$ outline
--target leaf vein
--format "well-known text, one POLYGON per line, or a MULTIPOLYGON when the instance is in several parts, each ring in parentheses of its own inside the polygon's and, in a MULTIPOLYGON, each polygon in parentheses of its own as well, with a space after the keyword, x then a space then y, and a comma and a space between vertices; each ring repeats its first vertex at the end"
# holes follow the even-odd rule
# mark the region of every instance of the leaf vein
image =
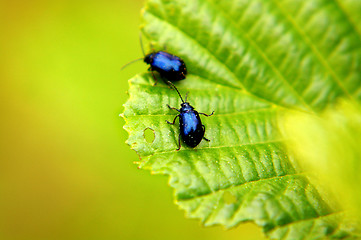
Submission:
MULTIPOLYGON (((229 146, 218 146, 204 147, 198 148, 195 150, 209 150, 216 149, 235 148, 239 148, 249 146, 261 145, 274 144, 280 143, 284 141, 284 140, 279 139, 281 140, 272 140, 261 142, 248 143, 244 144, 229 146)), ((194 151, 194 149, 190 148, 189 149, 181 148, 180 150, 162 151, 157 152, 152 155, 156 155, 165 154, 176 152, 190 151, 194 151)), ((147 156, 151 156, 151 154, 149 155, 145 155, 147 156)))
POLYGON ((334 0, 335 5, 336 4, 340 11, 345 17, 349 23, 349 25, 353 28, 354 32, 358 35, 359 40, 361 40, 361 34, 360 30, 356 27, 357 25, 352 19, 346 11, 342 5, 338 0, 334 0))
MULTIPOLYGON (((161 18, 153 13, 151 13, 153 17, 157 18, 160 21, 166 24, 168 24, 172 26, 178 30, 180 32, 181 32, 187 37, 197 43, 198 43, 199 47, 203 49, 204 51, 209 53, 209 55, 213 57, 213 58, 217 63, 229 72, 231 76, 232 74, 235 80, 236 79, 238 83, 240 83, 242 88, 246 93, 255 97, 263 101, 273 105, 279 106, 284 108, 285 106, 281 105, 278 103, 269 100, 253 93, 248 90, 233 72, 230 68, 226 65, 215 55, 201 43, 196 39, 193 38, 187 33, 184 30, 170 22, 166 22, 161 18)), ((275 66, 271 63, 269 59, 267 57, 268 60, 267 64, 271 64, 270 66, 276 74, 277 75, 286 83, 286 86, 288 86, 290 90, 294 92, 296 97, 301 101, 306 108, 310 110, 310 112, 314 113, 314 112, 308 104, 304 102, 303 98, 300 97, 300 96, 291 86, 284 78, 280 73, 280 72, 276 70, 275 66)), ((261 56, 265 57, 265 55, 261 53, 261 56)))
POLYGON ((187 201, 191 201, 195 199, 193 198, 197 198, 201 197, 201 198, 216 194, 217 193, 225 191, 231 189, 236 188, 243 187, 254 184, 258 183, 272 180, 277 179, 287 178, 292 177, 299 177, 304 175, 304 173, 294 173, 290 174, 286 174, 281 176, 276 176, 265 178, 254 180, 243 183, 232 185, 226 188, 220 189, 215 190, 208 193, 202 194, 199 195, 195 197, 178 199, 176 200, 180 202, 187 201))
MULTIPOLYGON (((265 62, 272 70, 276 75, 284 84, 288 88, 292 91, 294 95, 310 112, 314 113, 314 112, 310 105, 306 103, 304 99, 293 87, 286 79, 280 71, 272 62, 268 57, 266 53, 259 47, 257 42, 250 37, 244 30, 242 30, 243 36, 245 36, 246 37, 248 41, 262 58, 265 62)), ((229 18, 223 8, 219 7, 218 10, 218 13, 220 9, 221 10, 224 18, 229 22, 236 27, 236 22, 229 18)), ((215 9, 217 8, 213 6, 211 6, 215 9)), ((243 87, 246 89, 244 86, 243 87)))
MULTIPOLYGON (((322 220, 323 218, 327 218, 334 215, 339 215, 344 211, 338 210, 340 211, 336 211, 321 215, 315 216, 314 217, 301 219, 291 222, 281 225, 279 225, 274 228, 267 233, 269 233, 273 232, 281 228, 289 228, 291 225, 303 222, 313 221, 322 220)), ((330 232, 329 235, 331 234, 330 232)))
POLYGON ((352 99, 351 95, 342 83, 341 79, 338 76, 327 61, 318 50, 317 48, 305 33, 300 27, 290 14, 277 2, 277 1, 273 0, 272 1, 278 8, 285 17, 292 25, 312 51, 319 60, 320 62, 330 74, 334 80, 334 81, 339 87, 345 95, 352 99))

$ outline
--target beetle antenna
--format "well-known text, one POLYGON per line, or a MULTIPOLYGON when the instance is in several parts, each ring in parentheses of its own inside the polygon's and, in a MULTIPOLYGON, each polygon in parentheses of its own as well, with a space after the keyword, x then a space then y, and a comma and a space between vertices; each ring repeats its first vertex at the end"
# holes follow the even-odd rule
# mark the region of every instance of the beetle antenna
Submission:
POLYGON ((136 59, 127 63, 126 64, 122 66, 120 70, 122 70, 129 65, 137 61, 142 60, 143 60, 143 58, 140 58, 136 59))
POLYGON ((182 101, 184 104, 184 101, 182 97, 177 88, 176 88, 172 82, 168 81, 167 82, 172 85, 172 87, 176 90, 182 101))
POLYGON ((140 31, 139 35, 139 39, 141 48, 143 55, 144 57, 145 55, 143 44, 142 38, 142 34, 140 31))

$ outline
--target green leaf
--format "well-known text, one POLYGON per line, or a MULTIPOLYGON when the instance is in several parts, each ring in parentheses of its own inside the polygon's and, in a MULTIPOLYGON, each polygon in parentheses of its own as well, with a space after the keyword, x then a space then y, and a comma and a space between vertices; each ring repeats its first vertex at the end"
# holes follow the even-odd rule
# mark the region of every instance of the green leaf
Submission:
POLYGON ((299 0, 280 1, 272 0, 232 0, 225 1, 207 0, 148 0, 143 15, 143 33, 151 42, 154 49, 168 51, 179 56, 186 62, 188 71, 187 79, 176 84, 183 96, 189 91, 188 100, 197 111, 206 113, 215 112, 211 117, 201 117, 206 129, 205 135, 211 142, 202 141, 194 150, 182 144, 181 151, 176 151, 179 131, 178 125, 172 126, 164 122, 173 120, 177 112, 168 109, 166 104, 176 107, 181 103, 176 93, 160 81, 155 87, 151 73, 139 75, 130 80, 129 99, 125 105, 124 118, 126 122, 124 127, 129 133, 128 143, 140 156, 139 168, 150 169, 153 173, 170 175, 169 185, 174 188, 176 203, 185 210, 188 217, 199 218, 206 225, 221 224, 228 228, 245 221, 253 221, 262 227, 268 236, 274 239, 315 239, 327 237, 338 238, 355 236, 355 231, 344 219, 344 214, 323 198, 309 181, 307 176, 294 166, 294 158, 284 146, 285 141, 280 132, 278 124, 286 112, 304 112, 316 115, 327 106, 333 104, 341 97, 361 101, 361 48, 360 13, 361 1, 299 0), (154 135, 154 140, 148 137, 149 133, 154 135))

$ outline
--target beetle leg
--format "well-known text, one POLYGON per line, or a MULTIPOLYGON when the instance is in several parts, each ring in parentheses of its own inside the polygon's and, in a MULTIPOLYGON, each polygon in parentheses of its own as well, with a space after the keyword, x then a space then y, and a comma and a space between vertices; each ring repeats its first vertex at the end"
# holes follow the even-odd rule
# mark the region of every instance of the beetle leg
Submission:
POLYGON ((179 133, 178 143, 178 147, 177 151, 179 151, 181 147, 181 143, 180 138, 181 138, 181 134, 179 133))
POLYGON ((180 110, 176 108, 172 107, 171 106, 167 104, 167 105, 169 109, 178 110, 176 111, 180 112, 180 110))
MULTIPOLYGON (((151 71, 152 75, 154 80, 155 80, 155 83, 153 85, 154 87, 157 83, 157 78, 155 76, 153 71, 151 71)), ((149 69, 151 70, 151 68, 149 69)))
POLYGON ((211 114, 199 113, 200 114, 204 115, 208 117, 214 114, 214 110, 211 114))
POLYGON ((167 123, 171 125, 174 125, 176 118, 180 116, 178 114, 174 119, 172 123, 166 120, 167 123))
MULTIPOLYGON (((209 142, 210 140, 206 138, 203 136, 203 139, 209 142)), ((205 132, 205 127, 206 126, 202 125, 203 129, 203 132, 205 132)))
POLYGON ((170 84, 168 83, 169 81, 167 79, 163 78, 161 79, 169 86, 170 90, 174 91, 172 90, 174 90, 170 84))

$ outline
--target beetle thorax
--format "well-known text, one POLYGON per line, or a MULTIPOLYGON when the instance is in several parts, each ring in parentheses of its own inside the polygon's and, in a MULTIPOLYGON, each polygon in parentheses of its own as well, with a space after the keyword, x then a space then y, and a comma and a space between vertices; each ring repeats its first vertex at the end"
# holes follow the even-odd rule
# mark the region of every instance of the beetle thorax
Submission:
POLYGON ((181 111, 185 111, 194 110, 194 108, 187 102, 185 102, 181 104, 181 111))

